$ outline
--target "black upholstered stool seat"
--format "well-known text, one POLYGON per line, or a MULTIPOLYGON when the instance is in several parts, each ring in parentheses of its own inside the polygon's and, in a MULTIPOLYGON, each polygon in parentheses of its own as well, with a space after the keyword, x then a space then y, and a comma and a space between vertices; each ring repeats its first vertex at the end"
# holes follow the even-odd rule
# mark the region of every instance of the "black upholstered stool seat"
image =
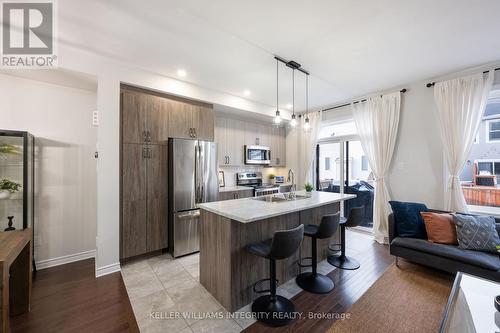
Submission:
MULTIPOLYGON (((296 278, 297 284, 303 289, 312 293, 327 293, 333 290, 334 284, 330 278, 317 272, 317 239, 326 239, 334 235, 338 228, 340 217, 340 213, 328 215, 323 216, 319 226, 310 224, 304 227, 304 235, 311 238, 311 257, 307 257, 302 259, 311 259, 312 263, 310 266, 312 267, 312 272, 306 272, 299 274, 296 278)), ((302 267, 306 266, 299 262, 299 266, 302 267)))
POLYGON ((315 235, 318 231, 319 227, 318 225, 309 224, 304 226, 304 235, 310 237, 315 235))
POLYGON ((254 285, 254 291, 260 293, 269 292, 269 294, 257 298, 252 304, 252 311, 258 320, 271 326, 282 326, 287 324, 292 320, 295 309, 294 305, 291 301, 284 297, 276 294, 276 287, 277 283, 276 276, 276 260, 286 259, 294 254, 299 248, 302 242, 304 234, 304 226, 301 225, 293 229, 274 232, 273 238, 247 246, 247 250, 251 253, 269 260, 270 266, 270 278, 259 280, 254 285), (269 290, 259 291, 256 287, 269 279, 269 290))
POLYGON ((253 254, 254 254, 261 257, 268 258, 271 252, 271 249, 272 239, 268 239, 259 243, 248 245, 247 250, 253 254))
MULTIPOLYGON (((363 219, 364 210, 364 206, 356 207, 351 209, 347 218, 341 218, 340 224, 341 230, 341 244, 334 244, 334 246, 340 245, 340 255, 334 255, 328 256, 327 261, 332 265, 339 268, 347 270, 354 270, 359 268, 360 266, 359 262, 353 258, 346 256, 346 244, 345 229, 349 227, 354 227, 358 226, 362 223, 363 219)), ((330 250, 338 252, 338 248, 336 249, 329 247, 330 250)))

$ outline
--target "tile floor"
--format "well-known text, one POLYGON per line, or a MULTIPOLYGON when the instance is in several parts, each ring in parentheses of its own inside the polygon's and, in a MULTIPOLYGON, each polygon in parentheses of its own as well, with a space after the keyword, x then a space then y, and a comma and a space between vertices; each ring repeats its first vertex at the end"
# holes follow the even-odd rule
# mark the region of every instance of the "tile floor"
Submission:
MULTIPOLYGON (((242 317, 234 319, 225 317, 226 311, 208 292, 199 282, 199 253, 180 258, 174 260, 170 255, 166 254, 122 266, 122 274, 129 297, 141 332, 196 333, 200 332, 226 333, 239 332, 254 323, 255 319, 242 317), (207 313, 217 313, 225 318, 199 318, 207 313), (188 317, 194 313, 197 317, 188 317), (179 317, 174 316, 181 313, 179 317), (186 314, 185 318, 182 313, 186 314)), ((278 287, 277 293, 290 299, 301 291, 293 279, 278 287)), ((325 261, 318 263, 318 272, 326 274, 335 269, 325 261)), ((237 311, 248 314, 250 310, 250 304, 237 311)))

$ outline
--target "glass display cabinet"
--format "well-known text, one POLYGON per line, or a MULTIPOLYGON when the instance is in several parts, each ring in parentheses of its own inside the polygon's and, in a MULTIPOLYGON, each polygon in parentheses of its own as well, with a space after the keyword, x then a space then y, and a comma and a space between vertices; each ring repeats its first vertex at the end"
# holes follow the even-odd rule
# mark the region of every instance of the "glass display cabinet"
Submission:
POLYGON ((23 131, 0 130, 0 231, 7 231, 18 230, 33 227, 34 219, 34 137, 30 133, 23 131))

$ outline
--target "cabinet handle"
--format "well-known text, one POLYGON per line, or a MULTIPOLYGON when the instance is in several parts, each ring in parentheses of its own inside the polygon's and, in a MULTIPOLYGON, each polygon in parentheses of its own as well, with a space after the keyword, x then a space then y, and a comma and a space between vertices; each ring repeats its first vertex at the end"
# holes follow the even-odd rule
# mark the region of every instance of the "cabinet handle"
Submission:
POLYGON ((146 147, 143 147, 142 152, 142 157, 145 158, 146 158, 146 147))
POLYGON ((228 163, 226 164, 230 164, 230 156, 227 156, 228 163))
POLYGON ((149 129, 147 132, 147 142, 151 142, 151 135, 149 129))
POLYGON ((150 148, 146 149, 148 150, 148 158, 152 158, 152 149, 150 148))
POLYGON ((142 132, 143 136, 143 139, 146 143, 147 139, 147 135, 146 131, 144 131, 142 132))
POLYGON ((189 131, 191 139, 192 138, 194 137, 193 128, 190 128, 189 131))
POLYGON ((229 158, 230 157, 226 156, 226 164, 229 164, 229 158))
POLYGON ((196 128, 193 128, 194 137, 196 138, 197 137, 196 128))

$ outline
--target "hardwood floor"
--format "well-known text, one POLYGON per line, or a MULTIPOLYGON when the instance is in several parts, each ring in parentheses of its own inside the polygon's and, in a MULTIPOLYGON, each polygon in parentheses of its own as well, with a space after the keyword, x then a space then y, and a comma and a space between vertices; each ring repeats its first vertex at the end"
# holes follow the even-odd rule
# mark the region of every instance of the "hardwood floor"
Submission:
MULTIPOLYGON (((91 259, 39 271, 34 277, 31 312, 10 319, 12 332, 139 332, 138 328, 120 272, 95 279, 94 274, 94 260, 91 259)), ((361 262, 361 268, 354 271, 345 271, 337 269, 328 275, 335 281, 335 290, 327 295, 318 295, 302 292, 292 299, 296 307, 296 311, 303 312, 307 318, 309 314, 345 313, 385 271, 394 262, 386 246, 375 243, 367 236, 352 232, 347 232, 347 253, 361 262)), ((256 322, 242 332, 325 332, 335 321, 334 319, 316 318, 295 319, 290 325, 280 328, 271 328, 256 322)))
POLYGON ((244 333, 289 332, 325 332, 335 321, 335 319, 316 318, 308 318, 309 314, 346 313, 349 309, 368 289, 385 271, 394 261, 392 257, 389 253, 388 247, 369 240, 365 236, 358 233, 350 232, 346 232, 347 255, 354 257, 360 262, 361 266, 358 270, 351 271, 336 269, 329 274, 335 283, 335 287, 334 291, 326 295, 319 295, 306 292, 303 291, 292 299, 298 312, 303 312, 305 318, 297 319, 287 326, 278 328, 270 327, 264 325, 258 322, 252 325, 243 331, 244 333))
POLYGON ((69 264, 42 270, 34 274, 32 296, 31 312, 11 318, 11 332, 135 332, 139 331, 120 272, 115 273, 96 279, 94 275, 94 260, 90 259, 69 264))

